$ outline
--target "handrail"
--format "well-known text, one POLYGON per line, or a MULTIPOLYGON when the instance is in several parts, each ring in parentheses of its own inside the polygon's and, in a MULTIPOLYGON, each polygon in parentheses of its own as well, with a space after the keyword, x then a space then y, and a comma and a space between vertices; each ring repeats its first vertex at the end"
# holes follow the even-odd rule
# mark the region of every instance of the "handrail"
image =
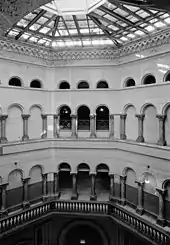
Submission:
POLYGON ((153 244, 168 245, 170 240, 170 234, 162 228, 159 227, 158 226, 148 222, 134 214, 132 214, 128 211, 111 202, 73 201, 56 200, 40 204, 37 206, 31 207, 28 209, 23 210, 17 213, 0 219, 0 237, 9 232, 15 228, 19 227, 46 215, 48 214, 61 212, 66 213, 77 213, 82 214, 80 213, 86 214, 90 213, 91 214, 99 214, 103 216, 110 217, 118 222, 134 231, 135 230, 138 235, 144 237, 148 240, 153 244))

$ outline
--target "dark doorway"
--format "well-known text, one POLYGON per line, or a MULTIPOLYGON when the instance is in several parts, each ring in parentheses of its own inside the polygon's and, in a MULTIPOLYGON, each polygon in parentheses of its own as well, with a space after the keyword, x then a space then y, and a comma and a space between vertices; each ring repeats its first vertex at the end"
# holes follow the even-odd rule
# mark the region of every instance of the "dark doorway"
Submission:
POLYGON ((78 225, 69 230, 69 231, 66 236, 65 240, 64 245, 103 245, 103 240, 99 232, 94 228, 87 225, 78 225))

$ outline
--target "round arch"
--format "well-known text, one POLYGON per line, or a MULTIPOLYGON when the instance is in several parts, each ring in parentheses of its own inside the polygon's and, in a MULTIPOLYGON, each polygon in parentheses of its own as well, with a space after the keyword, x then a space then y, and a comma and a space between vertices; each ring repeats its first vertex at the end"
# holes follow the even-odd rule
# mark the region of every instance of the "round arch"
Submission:
POLYGON ((90 171, 90 168, 88 164, 86 163, 80 163, 77 167, 77 171, 81 171, 88 172, 90 171))
POLYGON ((11 108, 16 107, 20 109, 22 114, 24 114, 24 107, 20 104, 16 103, 12 103, 14 104, 9 105, 7 109, 8 112, 11 108))
POLYGON ((157 109, 156 106, 151 103, 146 103, 141 107, 140 112, 140 114, 144 114, 146 109, 150 106, 154 107, 157 111, 157 109))
POLYGON ((71 167, 68 163, 64 162, 63 162, 61 163, 60 163, 58 167, 58 171, 67 171, 71 172, 71 167))
POLYGON ((90 111, 89 107, 85 105, 80 105, 82 106, 79 106, 77 110, 78 124, 78 130, 90 130, 90 111))
POLYGON ((61 89, 70 89, 70 84, 66 81, 61 81, 59 84, 58 88, 61 89))
POLYGON ((59 121, 60 129, 63 130, 71 130, 71 110, 69 106, 65 105, 64 105, 60 107, 59 112, 60 118, 59 116, 59 121))
MULTIPOLYGON (((59 245, 65 245, 67 244, 65 240, 68 233, 69 232, 73 229, 81 226, 86 227, 90 227, 92 230, 97 231, 102 242, 101 244, 104 245, 109 245, 108 238, 106 234, 106 231, 101 227, 93 221, 89 220, 77 220, 69 223, 62 228, 59 237, 59 245)), ((92 235, 91 237, 93 237, 92 235)), ((83 238, 82 239, 83 241, 83 238)))
POLYGON ((96 88, 105 89, 109 88, 108 82, 105 80, 101 80, 97 82, 96 88))
POLYGON ((163 78, 163 82, 170 82, 170 70, 166 72, 163 78))
POLYGON ((124 81, 124 87, 132 87, 136 86, 136 83, 134 79, 130 77, 128 78, 124 81))
POLYGON ((11 77, 9 80, 8 85, 11 86, 23 87, 24 84, 23 83, 22 79, 20 77, 14 76, 15 77, 11 77))
POLYGON ((146 74, 142 79, 142 83, 140 84, 144 85, 155 84, 156 83, 156 79, 154 75, 152 74, 146 74))
POLYGON ((77 85, 77 89, 89 89, 90 87, 88 82, 86 81, 79 81, 77 85))
POLYGON ((39 79, 35 79, 30 82, 30 87, 35 88, 43 88, 43 84, 42 83, 39 79))
POLYGON ((101 131, 108 131, 109 129, 109 113, 110 115, 109 108, 107 106, 103 105, 99 105, 96 109, 96 130, 101 131))

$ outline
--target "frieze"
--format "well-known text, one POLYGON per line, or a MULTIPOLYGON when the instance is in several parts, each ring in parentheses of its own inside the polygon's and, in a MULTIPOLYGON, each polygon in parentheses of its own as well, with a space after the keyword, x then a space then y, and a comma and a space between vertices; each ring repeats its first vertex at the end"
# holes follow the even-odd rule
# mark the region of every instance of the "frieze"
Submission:
POLYGON ((137 41, 116 49, 108 47, 109 48, 96 49, 74 50, 58 50, 56 51, 50 48, 28 44, 23 43, 7 39, 0 39, 0 50, 5 51, 12 52, 21 55, 29 56, 40 59, 44 60, 45 64, 52 67, 57 65, 59 61, 68 62, 66 61, 77 60, 111 60, 125 56, 130 55, 134 53, 144 51, 156 47, 170 43, 170 32, 166 31, 142 40, 137 41))

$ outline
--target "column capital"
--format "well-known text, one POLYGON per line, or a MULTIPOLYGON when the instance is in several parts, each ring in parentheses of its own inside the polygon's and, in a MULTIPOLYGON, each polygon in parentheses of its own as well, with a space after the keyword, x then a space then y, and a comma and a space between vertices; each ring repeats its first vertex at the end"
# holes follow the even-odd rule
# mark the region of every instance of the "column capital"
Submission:
POLYGON ((45 114, 41 114, 42 119, 47 119, 47 116, 49 115, 45 114))
POLYGON ((2 183, 4 184, 0 184, 0 188, 2 189, 6 189, 9 183, 2 183))
POLYGON ((96 114, 90 114, 89 116, 91 120, 96 118, 96 114))
POLYGON ((109 176, 113 178, 114 178, 115 174, 111 173, 109 173, 109 176))
POLYGON ((135 116, 140 120, 144 120, 145 114, 136 114, 135 116))
POLYGON ((98 174, 95 172, 89 172, 90 177, 92 175, 96 176, 98 174))
POLYGON ((166 194, 167 190, 165 189, 156 188, 156 190, 162 197, 166 194))
POLYGON ((77 115, 76 114, 72 114, 69 116, 73 119, 76 119, 77 117, 77 115))
POLYGON ((8 115, 0 115, 0 120, 3 121, 1 120, 6 120, 8 117, 8 115))
POLYGON ((59 118, 59 114, 54 114, 53 117, 54 119, 58 119, 59 118))
POLYGON ((31 116, 28 114, 22 114, 22 118, 25 120, 26 120, 31 116))
POLYGON ((120 180, 125 181, 127 177, 126 175, 120 175, 120 180))
POLYGON ((146 182, 143 182, 135 180, 135 183, 139 184, 137 185, 143 187, 145 183, 146 182))
POLYGON ((79 173, 77 172, 70 172, 70 175, 77 175, 79 173))
POLYGON ((114 114, 110 114, 109 117, 112 121, 113 120, 115 116, 114 114))
POLYGON ((27 178, 22 178, 22 182, 24 183, 28 182, 31 178, 32 177, 25 177, 27 178))
POLYGON ((156 115, 156 118, 160 120, 160 121, 164 121, 166 119, 166 115, 165 115, 160 114, 156 115))
POLYGON ((120 114, 120 118, 122 119, 126 119, 127 115, 128 114, 120 114))

